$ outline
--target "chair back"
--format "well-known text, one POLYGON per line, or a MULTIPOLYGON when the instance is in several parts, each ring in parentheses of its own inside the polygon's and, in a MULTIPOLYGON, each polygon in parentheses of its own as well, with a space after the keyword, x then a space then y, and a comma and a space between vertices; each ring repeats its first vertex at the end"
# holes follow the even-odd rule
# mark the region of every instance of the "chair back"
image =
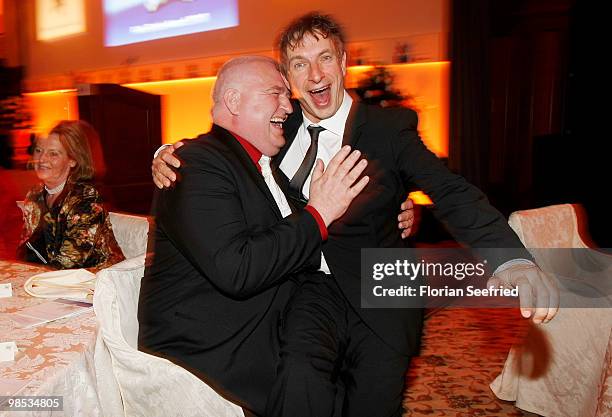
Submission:
POLYGON ((524 245, 528 248, 589 248, 580 235, 580 229, 575 206, 571 204, 562 204, 527 210, 513 212, 510 216, 509 220, 509 224, 517 234, 524 245))
POLYGON ((109 216, 112 226, 114 235, 124 255, 127 259, 132 258, 145 253, 147 249, 148 236, 151 224, 153 223, 150 217, 127 214, 115 212, 109 212, 109 216))
MULTIPOLYGON (((524 245, 530 251, 539 267, 556 277, 563 286, 563 292, 569 289, 574 293, 590 297, 587 301, 570 303, 570 305, 578 305, 599 306, 600 300, 606 308, 612 304, 612 281, 608 278, 612 276, 612 255, 594 250, 587 250, 594 246, 586 243, 591 241, 586 230, 586 217, 580 206, 569 204, 563 204, 515 212, 510 215, 509 224, 515 231, 524 245)), ((562 300, 564 296, 562 291, 562 300)))
POLYGON ((244 417, 242 409, 222 397, 201 380, 185 369, 165 359, 142 352, 137 350, 138 323, 137 318, 137 311, 140 281, 144 274, 145 254, 137 256, 97 272, 96 288, 94 294, 94 307, 102 340, 109 352, 112 365, 112 372, 119 388, 125 416, 160 417, 174 416, 179 417, 244 417))

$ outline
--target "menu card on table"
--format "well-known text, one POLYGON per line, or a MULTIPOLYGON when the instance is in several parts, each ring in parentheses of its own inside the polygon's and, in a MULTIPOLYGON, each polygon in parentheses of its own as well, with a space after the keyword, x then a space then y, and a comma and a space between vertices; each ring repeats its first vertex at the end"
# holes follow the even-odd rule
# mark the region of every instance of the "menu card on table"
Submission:
POLYGON ((61 319, 78 315, 91 310, 93 306, 88 302, 64 299, 57 299, 55 300, 50 300, 40 304, 27 307, 17 312, 11 314, 10 317, 20 328, 27 328, 61 319))

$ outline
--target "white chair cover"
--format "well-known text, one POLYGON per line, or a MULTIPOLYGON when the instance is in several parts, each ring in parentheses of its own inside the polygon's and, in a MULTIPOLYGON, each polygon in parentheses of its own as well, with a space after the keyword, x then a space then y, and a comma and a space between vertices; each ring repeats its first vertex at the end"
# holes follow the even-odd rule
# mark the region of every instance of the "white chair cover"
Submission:
MULTIPOLYGON (((108 351, 112 364, 112 369, 123 404, 123 416, 162 417, 244 417, 242 409, 222 397, 197 377, 181 367, 167 360, 138 351, 137 346, 138 323, 136 314, 141 279, 144 273, 145 255, 144 253, 134 258, 128 259, 109 268, 99 271, 94 297, 94 308, 98 321, 101 338, 108 351)), ((108 399, 101 398, 102 402, 112 405, 117 403, 111 394, 108 399)))
POLYGON ((114 212, 109 212, 109 216, 112 226, 114 235, 126 259, 135 257, 146 252, 147 246, 149 227, 149 217, 132 215, 114 212))

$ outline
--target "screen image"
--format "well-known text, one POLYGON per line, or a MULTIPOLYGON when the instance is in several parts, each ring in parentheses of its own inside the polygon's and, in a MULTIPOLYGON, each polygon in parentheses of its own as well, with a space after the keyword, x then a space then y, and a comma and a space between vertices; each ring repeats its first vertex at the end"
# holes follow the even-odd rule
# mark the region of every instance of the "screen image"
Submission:
POLYGON ((151 40, 219 29, 238 25, 238 9, 237 0, 104 0, 105 28, 105 46, 116 46, 151 40))

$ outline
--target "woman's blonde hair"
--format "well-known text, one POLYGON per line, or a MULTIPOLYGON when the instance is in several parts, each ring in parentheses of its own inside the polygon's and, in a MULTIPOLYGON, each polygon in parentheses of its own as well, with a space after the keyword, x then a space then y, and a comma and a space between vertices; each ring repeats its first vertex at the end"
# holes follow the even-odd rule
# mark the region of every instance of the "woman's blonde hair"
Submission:
POLYGON ((75 182, 87 180, 91 180, 94 175, 94 166, 90 144, 91 141, 98 140, 98 135, 92 126, 88 123, 80 120, 74 121, 65 120, 60 122, 50 131, 49 135, 54 134, 58 135, 59 141, 66 150, 68 157, 76 161, 76 165, 71 170, 69 176, 70 181, 75 182))

